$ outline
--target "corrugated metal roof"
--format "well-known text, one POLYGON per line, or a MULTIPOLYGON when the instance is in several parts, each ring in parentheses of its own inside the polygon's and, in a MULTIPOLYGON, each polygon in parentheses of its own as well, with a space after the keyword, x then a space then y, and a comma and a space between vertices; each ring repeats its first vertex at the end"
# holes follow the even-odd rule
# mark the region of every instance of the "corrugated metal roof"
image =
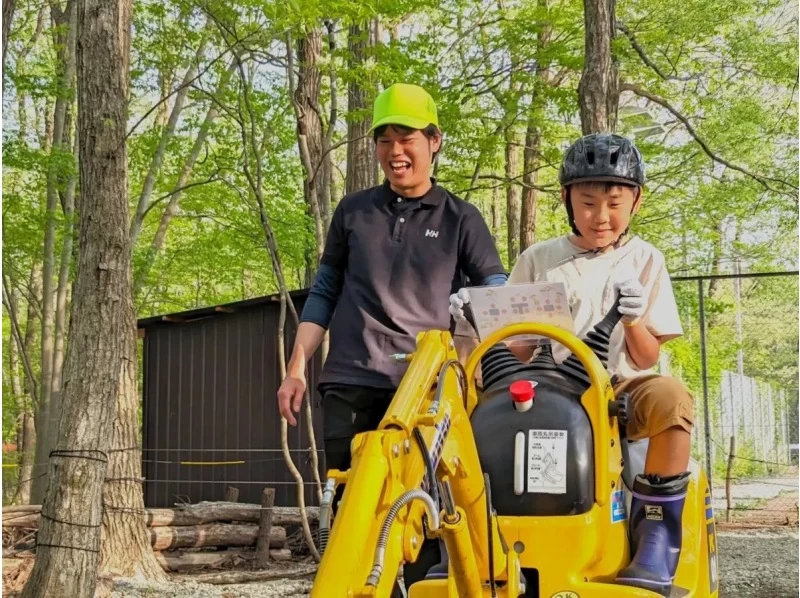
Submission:
MULTIPOLYGON (((213 305, 195 309, 152 316, 137 320, 137 328, 147 328, 153 325, 168 322, 181 323, 232 312, 242 309, 281 303, 279 294, 274 294, 218 305, 213 305)), ((300 300, 304 301, 308 294, 309 288, 289 292, 290 297, 296 302, 300 300)))

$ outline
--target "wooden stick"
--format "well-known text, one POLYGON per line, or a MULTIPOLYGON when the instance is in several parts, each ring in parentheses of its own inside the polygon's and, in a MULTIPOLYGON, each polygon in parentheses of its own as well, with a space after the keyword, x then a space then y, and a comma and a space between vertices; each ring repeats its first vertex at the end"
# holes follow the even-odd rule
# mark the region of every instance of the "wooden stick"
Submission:
POLYGON ((732 507, 732 473, 735 456, 735 436, 730 436, 730 446, 727 466, 726 483, 726 501, 727 505, 726 518, 726 522, 730 522, 732 507))
POLYGON ((265 488, 262 493, 262 500, 256 553, 256 563, 258 567, 262 568, 267 566, 270 554, 269 547, 269 539, 272 526, 273 512, 272 508, 274 504, 275 492, 274 488, 265 488))
POLYGON ((238 498, 239 492, 238 488, 231 486, 227 487, 226 496, 225 500, 228 502, 238 502, 238 498))

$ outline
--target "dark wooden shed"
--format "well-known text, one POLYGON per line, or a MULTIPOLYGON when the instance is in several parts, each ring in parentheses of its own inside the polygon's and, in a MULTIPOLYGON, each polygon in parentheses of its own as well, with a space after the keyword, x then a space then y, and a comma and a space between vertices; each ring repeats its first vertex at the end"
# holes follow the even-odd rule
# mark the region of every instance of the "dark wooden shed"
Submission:
MULTIPOLYGON (((227 486, 239 488, 239 502, 260 503, 262 489, 268 485, 276 489, 275 504, 293 506, 297 504, 296 484, 281 453, 280 426, 276 395, 280 382, 277 342, 280 302, 276 295, 145 319, 138 321, 139 334, 143 339, 143 452, 144 500, 147 507, 169 507, 180 501, 224 500, 227 486)), ((306 483, 305 498, 307 506, 318 504, 313 485, 310 444, 305 424, 295 428, 289 427, 289 442, 294 460, 306 483)), ((310 368, 309 377, 321 478, 325 471, 322 432, 322 412, 315 389, 320 363, 319 351, 310 368)), ((301 312, 308 291, 299 291, 292 294, 294 305, 301 312)), ((294 340, 295 328, 290 324, 285 341, 287 359, 294 340)))

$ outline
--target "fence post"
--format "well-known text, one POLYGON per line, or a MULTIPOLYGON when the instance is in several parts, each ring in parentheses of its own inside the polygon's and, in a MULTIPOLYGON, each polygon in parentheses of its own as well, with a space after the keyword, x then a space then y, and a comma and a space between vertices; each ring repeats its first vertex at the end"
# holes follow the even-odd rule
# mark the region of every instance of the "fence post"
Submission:
POLYGON ((711 433, 709 407, 708 384, 708 369, 706 347, 706 332, 704 306, 704 297, 703 278, 698 278, 698 285, 699 312, 701 357, 702 385, 704 412, 705 442, 706 464, 706 471, 709 485, 713 493, 712 473, 711 450, 711 433))
POLYGON ((726 516, 726 522, 730 522, 732 505, 732 490, 731 486, 732 482, 732 474, 735 455, 735 436, 730 436, 730 445, 727 468, 726 483, 726 503, 727 507, 726 516))
POLYGON ((257 538, 256 561, 258 567, 263 568, 268 567, 269 557, 269 538, 272 525, 275 490, 272 488, 265 488, 262 493, 261 511, 259 521, 259 529, 257 538))

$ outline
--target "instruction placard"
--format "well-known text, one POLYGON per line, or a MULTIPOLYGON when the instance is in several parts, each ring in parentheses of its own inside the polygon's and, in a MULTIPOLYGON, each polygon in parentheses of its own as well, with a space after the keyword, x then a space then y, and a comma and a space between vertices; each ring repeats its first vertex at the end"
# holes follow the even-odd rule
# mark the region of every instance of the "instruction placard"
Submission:
MULTIPOLYGON (((503 286, 473 287, 469 289, 470 300, 477 331, 480 339, 484 340, 492 333, 508 325, 526 322, 535 322, 553 325, 575 334, 575 326, 570 310, 566 289, 563 283, 548 282, 533 283, 507 284, 503 286)), ((549 338, 532 335, 525 335, 518 338, 543 343, 551 343, 549 338)))
POLYGON ((566 494, 567 479, 567 444, 568 432, 564 430, 542 430, 530 429, 528 436, 529 440, 528 455, 528 474, 527 489, 528 493, 566 494))

